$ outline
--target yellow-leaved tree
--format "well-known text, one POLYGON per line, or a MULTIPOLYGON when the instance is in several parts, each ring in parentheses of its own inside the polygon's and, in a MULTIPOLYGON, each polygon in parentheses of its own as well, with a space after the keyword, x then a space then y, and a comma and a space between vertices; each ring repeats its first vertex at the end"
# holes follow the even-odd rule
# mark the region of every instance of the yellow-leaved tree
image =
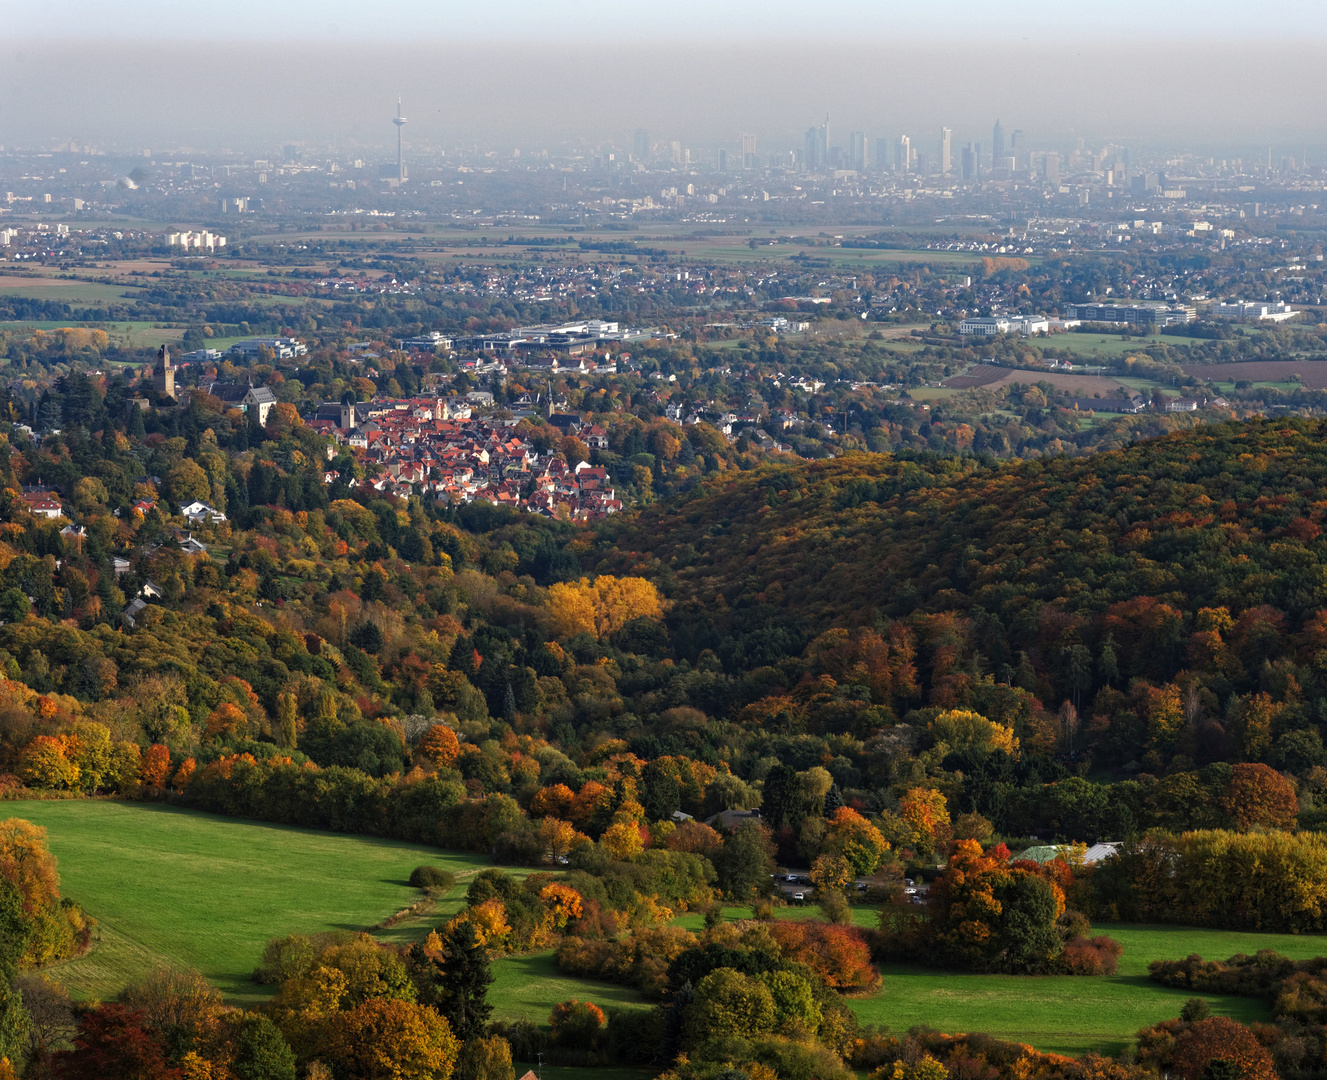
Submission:
POLYGON ((967 752, 978 754, 987 754, 1001 751, 1012 757, 1018 757, 1019 743, 1012 728, 994 722, 973 711, 956 709, 944 711, 931 722, 930 729, 938 745, 944 743, 944 753, 967 752))
POLYGON ((602 575, 594 579, 582 578, 577 582, 553 584, 549 589, 549 600, 557 635, 564 640, 584 632, 601 639, 621 629, 636 618, 660 619, 663 613, 656 586, 643 578, 602 575))

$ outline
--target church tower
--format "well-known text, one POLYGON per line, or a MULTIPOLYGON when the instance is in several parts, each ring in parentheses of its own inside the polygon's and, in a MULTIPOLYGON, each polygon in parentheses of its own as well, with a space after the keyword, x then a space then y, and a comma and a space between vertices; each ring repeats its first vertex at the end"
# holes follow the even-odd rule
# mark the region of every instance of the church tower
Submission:
POLYGON ((158 351, 157 360, 153 373, 153 386, 156 393, 171 398, 175 398, 175 369, 171 362, 169 351, 167 345, 163 344, 158 351))

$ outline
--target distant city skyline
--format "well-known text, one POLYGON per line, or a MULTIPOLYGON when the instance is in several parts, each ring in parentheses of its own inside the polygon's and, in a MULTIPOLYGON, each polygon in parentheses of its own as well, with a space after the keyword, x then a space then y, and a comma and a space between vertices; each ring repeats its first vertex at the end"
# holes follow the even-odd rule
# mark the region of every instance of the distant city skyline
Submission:
POLYGON ((754 135, 759 160, 778 150, 803 148, 806 129, 831 117, 830 143, 851 154, 851 132, 863 133, 869 145, 908 134, 917 150, 939 157, 941 128, 952 130, 954 157, 967 142, 983 143, 989 164, 993 122, 1025 132, 1029 149, 1060 149, 1075 137, 1239 156, 1275 151, 1326 158, 1318 104, 1327 93, 1317 47, 1305 41, 1276 47, 1135 45, 1124 51, 1107 42, 1058 48, 1029 46, 994 64, 988 48, 954 45, 729 46, 599 49, 592 71, 569 79, 562 51, 516 45, 503 51, 503 78, 494 79, 491 51, 419 45, 225 45, 68 43, 49 47, 30 42, 0 48, 1 145, 34 147, 53 139, 118 148, 170 146, 263 153, 283 144, 396 149, 390 117, 400 93, 409 105, 410 124, 403 135, 407 157, 419 148, 466 145, 535 148, 570 141, 611 143, 630 153, 635 130, 688 147, 730 145, 730 167, 745 166, 741 135, 754 135))

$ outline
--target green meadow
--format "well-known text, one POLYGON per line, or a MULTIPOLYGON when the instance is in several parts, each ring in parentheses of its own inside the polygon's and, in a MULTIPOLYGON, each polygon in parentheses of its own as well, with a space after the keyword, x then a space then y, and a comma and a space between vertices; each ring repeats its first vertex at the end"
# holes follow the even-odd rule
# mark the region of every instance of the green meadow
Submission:
MULTIPOLYGON (((22 817, 47 828, 49 846, 57 858, 62 891, 98 920, 99 943, 88 955, 56 966, 51 973, 78 997, 110 998, 161 963, 196 968, 235 1003, 253 1002, 266 994, 248 978, 269 938, 294 933, 366 929, 421 898, 407 882, 411 869, 427 861, 460 874, 484 868, 486 860, 406 843, 231 819, 164 806, 106 801, 27 801, 7 804, 6 816, 22 817)), ((463 885, 458 885, 443 907, 459 907, 463 885)), ((412 931, 422 937, 433 924, 417 920, 412 931)))
MULTIPOLYGON (((59 865, 63 893, 80 903, 99 922, 96 946, 88 955, 56 966, 50 972, 80 998, 109 998, 162 963, 196 968, 237 1004, 254 1004, 270 992, 248 981, 268 938, 291 933, 367 929, 420 898, 406 882, 412 868, 426 862, 463 876, 434 911, 377 933, 378 939, 402 945, 419 940, 463 905, 465 878, 487 865, 482 858, 412 844, 233 819, 152 804, 74 800, 10 802, 3 813, 43 825, 59 865)), ((953 973, 905 965, 885 965, 881 991, 850 1001, 862 1022, 901 1032, 921 1023, 948 1032, 978 1031, 1062 1053, 1118 1053, 1130 1044, 1139 1028, 1176 1015, 1188 994, 1148 982, 1147 963, 1198 953, 1211 960, 1268 948, 1301 959, 1325 952, 1323 938, 1204 930, 1189 928, 1106 924, 1097 928, 1125 945, 1118 974, 1107 977, 1023 977, 953 973)), ((574 997, 608 1007, 646 1007, 634 990, 608 983, 567 977, 557 970, 552 950, 497 960, 490 994, 497 1017, 545 1023, 554 1003, 574 997)), ((1240 997, 1207 996, 1214 1013, 1250 1022, 1269 1018, 1266 1004, 1240 997)), ((862 928, 875 925, 875 909, 857 905, 852 918, 862 928)), ((779 908, 779 918, 816 918, 816 907, 779 908)), ((697 931, 704 925, 700 914, 680 915, 675 923, 697 931)), ((725 919, 750 918, 750 908, 727 907, 725 919)))

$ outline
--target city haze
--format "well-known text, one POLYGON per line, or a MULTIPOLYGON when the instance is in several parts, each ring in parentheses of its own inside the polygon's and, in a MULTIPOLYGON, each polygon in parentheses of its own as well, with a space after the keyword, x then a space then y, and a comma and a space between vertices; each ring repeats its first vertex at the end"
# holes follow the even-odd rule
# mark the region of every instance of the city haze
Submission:
POLYGON ((987 138, 995 118, 1026 131, 1031 144, 1054 149, 1078 137, 1238 156, 1264 156, 1268 149, 1313 157, 1323 142, 1317 106, 1327 89, 1313 40, 1129 44, 1111 39, 1018 40, 1011 35, 977 45, 930 40, 760 41, 757 35, 724 43, 673 40, 582 43, 429 42, 349 44, 341 40, 254 44, 218 40, 55 43, 36 38, 8 44, 0 87, 9 105, 0 119, 0 144, 41 149, 54 139, 111 151, 188 149, 260 154, 287 143, 322 151, 395 151, 393 114, 398 93, 405 99, 407 150, 553 148, 565 143, 627 147, 636 127, 698 147, 733 142, 742 131, 758 134, 761 153, 800 146, 804 128, 829 116, 835 132, 930 138, 942 124, 953 128, 956 143, 987 138))

